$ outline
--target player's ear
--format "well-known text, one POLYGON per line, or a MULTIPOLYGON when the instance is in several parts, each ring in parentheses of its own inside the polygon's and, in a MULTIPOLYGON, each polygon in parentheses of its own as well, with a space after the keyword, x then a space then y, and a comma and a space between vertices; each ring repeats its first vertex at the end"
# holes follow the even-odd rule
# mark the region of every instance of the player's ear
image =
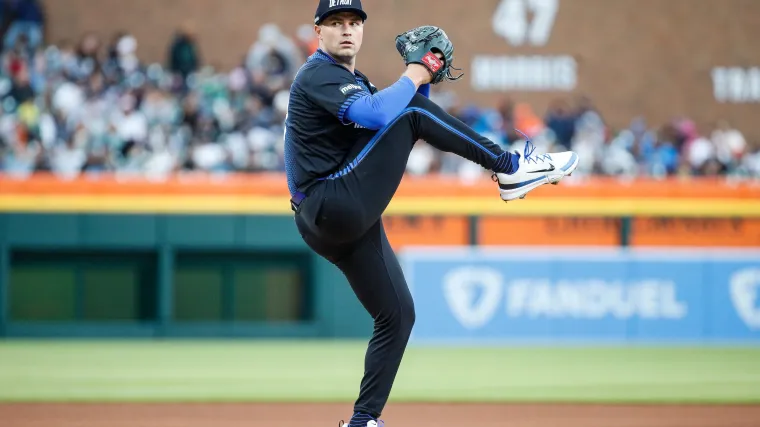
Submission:
POLYGON ((321 27, 317 25, 314 25, 314 29, 315 33, 319 39, 321 35, 321 27))

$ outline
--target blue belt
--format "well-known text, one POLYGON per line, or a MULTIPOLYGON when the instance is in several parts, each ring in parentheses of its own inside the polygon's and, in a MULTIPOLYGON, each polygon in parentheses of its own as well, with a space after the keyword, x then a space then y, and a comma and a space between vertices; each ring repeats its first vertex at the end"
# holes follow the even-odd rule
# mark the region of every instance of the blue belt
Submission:
POLYGON ((307 196, 305 193, 299 192, 297 191, 292 197, 290 201, 291 203, 291 209, 296 213, 300 212, 300 207, 301 203, 305 200, 307 196))

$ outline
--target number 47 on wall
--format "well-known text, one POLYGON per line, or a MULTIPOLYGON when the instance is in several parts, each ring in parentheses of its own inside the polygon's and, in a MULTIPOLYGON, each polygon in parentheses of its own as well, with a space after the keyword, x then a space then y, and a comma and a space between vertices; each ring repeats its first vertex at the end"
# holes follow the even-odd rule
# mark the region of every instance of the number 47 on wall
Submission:
POLYGON ((559 0, 502 0, 499 5, 492 19, 492 24, 494 32, 505 39, 513 46, 518 46, 527 43, 537 46, 542 46, 548 42, 559 6, 559 0))

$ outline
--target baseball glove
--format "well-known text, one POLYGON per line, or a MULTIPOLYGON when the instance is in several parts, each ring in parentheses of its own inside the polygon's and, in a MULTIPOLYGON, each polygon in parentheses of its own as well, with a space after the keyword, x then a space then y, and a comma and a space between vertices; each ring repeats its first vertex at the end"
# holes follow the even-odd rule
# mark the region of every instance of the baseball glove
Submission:
POLYGON ((438 84, 445 79, 452 80, 458 80, 463 74, 456 77, 452 76, 451 69, 461 71, 452 66, 453 61, 454 46, 443 30, 435 26, 420 26, 398 35, 395 40, 397 49, 406 64, 417 63, 426 67, 432 76, 431 84, 438 84), (439 58, 435 53, 440 53, 444 59, 439 58))

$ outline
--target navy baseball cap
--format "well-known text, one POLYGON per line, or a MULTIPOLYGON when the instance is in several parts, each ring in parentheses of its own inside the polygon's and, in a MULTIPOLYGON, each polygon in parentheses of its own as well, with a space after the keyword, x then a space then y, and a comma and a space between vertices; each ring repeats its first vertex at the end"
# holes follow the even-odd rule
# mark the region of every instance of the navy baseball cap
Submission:
POLYGON ((367 20, 367 15, 362 8, 361 0, 320 0, 315 15, 314 21, 315 25, 319 25, 326 17, 334 13, 347 11, 357 13, 363 20, 367 20))

